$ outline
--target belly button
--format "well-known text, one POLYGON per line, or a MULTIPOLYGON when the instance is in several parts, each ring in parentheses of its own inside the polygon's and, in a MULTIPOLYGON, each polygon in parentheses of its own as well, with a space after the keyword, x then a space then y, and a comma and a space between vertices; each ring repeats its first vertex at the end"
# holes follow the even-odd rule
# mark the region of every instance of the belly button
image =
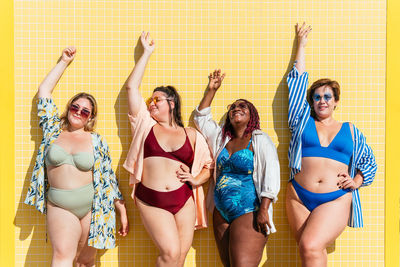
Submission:
POLYGON ((169 191, 169 187, 167 186, 164 188, 169 191))
POLYGON ((319 180, 318 183, 322 183, 322 180, 319 180))

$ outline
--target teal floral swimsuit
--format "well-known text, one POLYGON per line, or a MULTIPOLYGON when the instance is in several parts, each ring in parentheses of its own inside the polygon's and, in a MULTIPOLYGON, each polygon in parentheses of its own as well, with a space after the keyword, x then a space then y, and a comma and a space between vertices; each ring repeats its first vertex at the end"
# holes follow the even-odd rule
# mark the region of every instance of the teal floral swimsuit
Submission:
POLYGON ((215 206, 225 220, 230 223, 235 219, 244 214, 258 210, 260 206, 253 180, 254 163, 253 158, 253 153, 250 149, 251 139, 247 147, 234 153, 230 157, 226 147, 223 149, 217 159, 217 174, 216 185, 214 191, 214 196, 215 206))

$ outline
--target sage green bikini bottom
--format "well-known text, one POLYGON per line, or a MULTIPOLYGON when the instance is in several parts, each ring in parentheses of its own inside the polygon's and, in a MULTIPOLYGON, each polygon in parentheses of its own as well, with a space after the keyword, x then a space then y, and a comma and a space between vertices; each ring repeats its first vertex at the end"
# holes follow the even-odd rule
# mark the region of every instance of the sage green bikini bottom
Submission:
POLYGON ((48 201, 49 201, 55 205, 71 212, 75 215, 80 219, 84 217, 89 211, 91 209, 94 196, 94 191, 93 182, 86 185, 75 189, 70 190, 60 189, 52 187, 49 188, 47 196, 48 201))

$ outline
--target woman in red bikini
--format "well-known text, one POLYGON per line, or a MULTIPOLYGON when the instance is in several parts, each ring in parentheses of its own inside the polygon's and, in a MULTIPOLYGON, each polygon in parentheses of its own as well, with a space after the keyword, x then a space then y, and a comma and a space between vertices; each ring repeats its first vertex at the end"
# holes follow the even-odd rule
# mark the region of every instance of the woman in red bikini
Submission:
POLYGON ((157 262, 157 266, 183 266, 185 259, 193 240, 194 229, 206 227, 206 222, 204 204, 204 196, 201 185, 208 180, 211 175, 210 169, 212 158, 206 142, 202 135, 192 128, 184 128, 181 117, 181 105, 180 98, 175 88, 171 86, 163 86, 155 88, 151 97, 145 103, 139 91, 139 87, 148 61, 155 47, 154 41, 144 31, 141 36, 141 41, 144 51, 124 85, 128 93, 129 119, 131 124, 133 139, 124 166, 130 173, 130 184, 135 187, 131 196, 135 198, 144 226, 160 252, 157 262))

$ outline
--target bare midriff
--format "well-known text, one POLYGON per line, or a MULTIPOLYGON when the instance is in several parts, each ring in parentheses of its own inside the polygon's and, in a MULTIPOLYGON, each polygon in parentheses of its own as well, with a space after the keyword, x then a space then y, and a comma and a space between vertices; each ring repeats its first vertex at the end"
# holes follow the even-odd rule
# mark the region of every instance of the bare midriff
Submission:
POLYGON ((47 166, 47 171, 48 181, 51 187, 62 189, 69 190, 81 187, 90 183, 93 181, 93 175, 91 170, 86 172, 81 171, 74 166, 69 164, 65 164, 58 166, 47 166))
POLYGON ((141 183, 145 186, 154 190, 161 191, 172 191, 179 188, 184 184, 177 178, 177 171, 181 170, 180 165, 188 167, 183 163, 172 159, 163 157, 159 157, 149 157, 144 159, 143 164, 144 162, 143 170, 142 179, 141 183))
POLYGON ((295 175, 295 179, 301 186, 310 191, 316 193, 325 193, 335 191, 340 189, 337 184, 342 178, 337 175, 344 173, 348 174, 348 165, 345 164, 338 161, 327 158, 315 157, 303 157, 302 160, 301 171, 295 175))

